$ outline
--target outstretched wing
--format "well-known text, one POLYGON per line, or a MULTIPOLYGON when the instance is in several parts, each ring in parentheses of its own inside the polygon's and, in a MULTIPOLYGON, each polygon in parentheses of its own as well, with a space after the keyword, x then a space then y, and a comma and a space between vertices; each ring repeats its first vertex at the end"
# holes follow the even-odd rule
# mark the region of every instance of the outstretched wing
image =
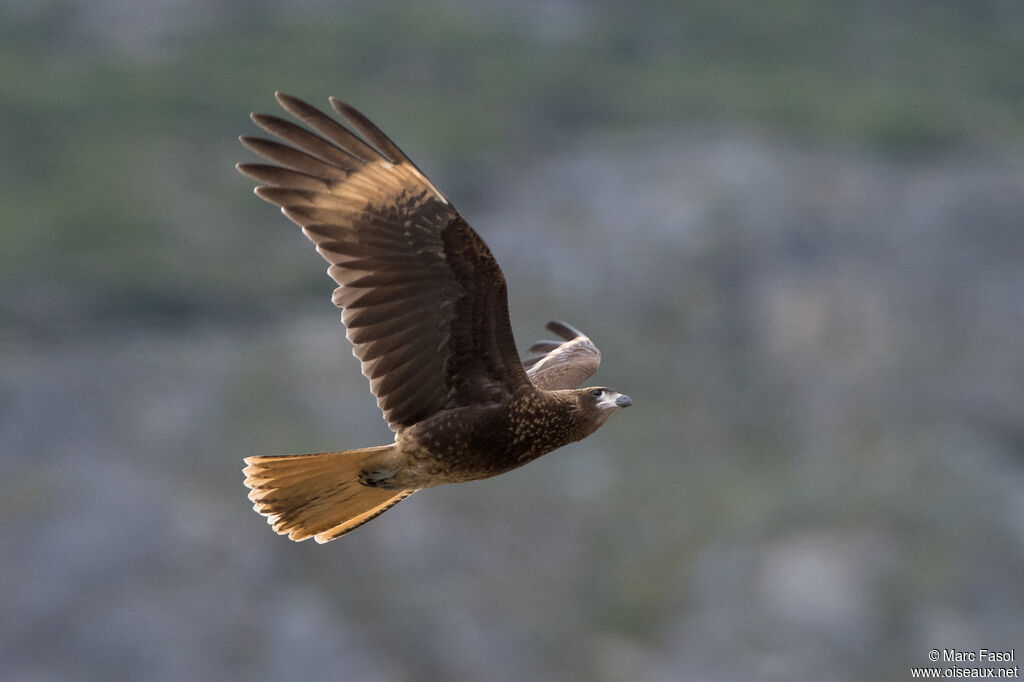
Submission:
POLYGON ((541 354, 526 359, 523 364, 532 383, 538 388, 546 390, 573 389, 578 387, 597 371, 601 358, 600 351, 587 336, 578 330, 562 322, 550 321, 545 328, 563 338, 565 342, 551 341, 540 341, 530 347, 529 352, 541 354))
POLYGON ((396 431, 446 408, 500 401, 529 382, 517 354, 509 320, 504 275, 486 245, 441 193, 389 138, 352 107, 331 97, 330 104, 362 138, 326 114, 295 97, 277 93, 279 104, 315 132, 274 116, 253 113, 254 122, 280 141, 242 136, 241 141, 273 164, 238 164, 237 169, 265 184, 256 188, 258 196, 281 207, 283 214, 300 226, 329 264, 328 273, 339 284, 332 299, 341 309, 349 340, 389 425, 396 431))

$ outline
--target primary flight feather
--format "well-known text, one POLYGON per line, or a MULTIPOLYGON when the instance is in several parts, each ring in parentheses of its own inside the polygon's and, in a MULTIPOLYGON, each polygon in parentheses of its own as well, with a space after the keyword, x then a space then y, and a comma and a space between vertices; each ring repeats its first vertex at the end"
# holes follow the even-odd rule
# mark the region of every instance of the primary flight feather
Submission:
POLYGON ((271 115, 252 114, 253 122, 278 140, 244 136, 240 140, 271 163, 239 163, 238 170, 262 183, 255 192, 297 223, 329 264, 328 272, 338 285, 332 299, 340 307, 350 343, 396 441, 389 445, 320 454, 248 457, 244 472, 255 510, 266 516, 275 530, 296 540, 330 541, 369 521, 421 488, 489 477, 514 468, 596 431, 612 413, 631 404, 629 397, 603 387, 579 388, 600 364, 600 352, 587 336, 563 323, 551 322, 546 326, 564 342, 538 342, 530 350, 538 355, 521 362, 510 327, 505 277, 487 246, 444 196, 386 135, 352 107, 331 97, 330 104, 350 127, 295 97, 277 93, 278 103, 309 129, 271 115))

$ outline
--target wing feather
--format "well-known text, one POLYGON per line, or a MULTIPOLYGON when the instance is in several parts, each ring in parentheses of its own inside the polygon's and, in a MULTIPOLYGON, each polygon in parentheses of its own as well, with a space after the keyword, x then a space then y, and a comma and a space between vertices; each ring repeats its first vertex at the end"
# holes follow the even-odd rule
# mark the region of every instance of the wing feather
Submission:
POLYGON ((370 325, 365 325, 348 328, 348 334, 350 341, 354 344, 365 343, 371 340, 380 340, 404 332, 411 327, 418 327, 425 322, 430 323, 429 315, 425 314, 420 316, 412 316, 405 318, 387 320, 370 325))
POLYGON ((300 150, 327 163, 352 172, 360 170, 367 162, 340 148, 327 142, 322 138, 297 125, 276 116, 261 114, 252 114, 251 118, 260 128, 300 150))
MULTIPOLYGON (((238 170, 244 174, 268 185, 295 190, 321 191, 330 187, 329 182, 321 178, 273 165, 254 163, 244 163, 237 166, 238 170)), ((262 189, 271 189, 271 187, 265 187, 262 189)))
POLYGON ((392 163, 413 164, 408 158, 382 131, 360 112, 350 105, 333 97, 329 97, 330 105, 351 124, 392 163))
POLYGON ((342 181, 347 175, 344 170, 326 163, 315 157, 282 144, 268 139, 242 136, 240 140, 244 145, 268 159, 277 162, 286 168, 321 178, 327 181, 342 181))
POLYGON ((529 349, 531 353, 539 354, 526 359, 523 364, 532 383, 539 389, 548 390, 573 389, 581 386, 583 382, 597 371, 601 358, 600 351, 584 333, 562 322, 551 321, 545 326, 549 330, 566 340, 562 342, 552 341, 541 341, 534 344, 529 349))
POLYGON ((278 93, 277 102, 310 129, 273 115, 253 114, 253 121, 277 140, 243 136, 242 143, 271 162, 239 164, 237 169, 263 183, 255 191, 263 199, 278 206, 289 219, 298 224, 330 266, 327 273, 339 284, 332 299, 341 309, 349 340, 390 427, 397 431, 441 410, 500 399, 531 384, 517 355, 508 317, 506 286, 501 270, 487 247, 444 196, 385 134, 351 106, 331 98, 331 105, 357 133, 316 108, 292 96, 278 93))
POLYGON ((318 109, 295 97, 282 93, 275 93, 275 97, 284 109, 340 148, 348 150, 352 154, 365 161, 375 161, 381 159, 380 154, 342 125, 318 109))

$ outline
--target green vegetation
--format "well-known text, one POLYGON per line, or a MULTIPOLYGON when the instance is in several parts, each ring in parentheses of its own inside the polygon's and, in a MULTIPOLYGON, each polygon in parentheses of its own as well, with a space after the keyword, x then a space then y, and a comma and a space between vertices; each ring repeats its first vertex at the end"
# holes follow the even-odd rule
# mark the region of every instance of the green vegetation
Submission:
POLYGON ((321 103, 331 93, 352 100, 398 137, 414 158, 460 164, 483 158, 506 159, 565 144, 579 133, 652 129, 677 132, 707 123, 764 127, 885 148, 908 149, 1019 145, 1024 141, 1024 83, 1018 73, 1024 58, 1024 12, 1016 1, 914 3, 894 8, 880 2, 698 3, 650 2, 642 12, 615 2, 596 9, 553 6, 538 14, 396 1, 365 8, 317 6, 289 13, 262 6, 243 5, 208 22, 184 19, 163 31, 140 31, 137 17, 96 14, 115 23, 97 31, 96 18, 58 1, 13 13, 3 21, 0 141, 3 150, 0 273, 16 286, 46 267, 61 284, 106 302, 93 312, 144 313, 148 301, 169 312, 212 303, 202 293, 216 285, 226 303, 246 294, 254 268, 288 291, 323 284, 293 271, 292 263, 267 260, 267 250, 236 259, 237 272, 222 266, 240 247, 236 225, 265 218, 230 167, 244 156, 233 137, 252 130, 243 117, 249 109, 274 109, 270 91, 280 88, 321 103), (185 257, 192 260, 190 281, 181 281, 177 267, 185 257))

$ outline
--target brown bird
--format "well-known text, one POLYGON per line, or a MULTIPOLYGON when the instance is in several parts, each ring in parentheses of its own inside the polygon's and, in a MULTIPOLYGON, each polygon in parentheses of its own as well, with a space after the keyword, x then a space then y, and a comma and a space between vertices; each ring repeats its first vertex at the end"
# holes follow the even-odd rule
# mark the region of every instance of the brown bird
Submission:
POLYGON ((560 322, 546 325, 565 342, 540 342, 530 350, 540 354, 520 362, 509 319, 505 277, 489 249, 445 197, 387 136, 351 106, 330 97, 330 104, 362 138, 333 118, 295 97, 276 93, 277 102, 310 129, 270 115, 252 114, 254 123, 281 141, 243 136, 240 141, 272 164, 239 163, 238 170, 264 184, 254 190, 299 225, 329 264, 328 272, 338 285, 333 295, 357 358, 396 441, 392 444, 338 452, 246 458, 245 482, 256 511, 266 516, 274 530, 297 541, 312 537, 323 544, 371 520, 421 488, 480 479, 503 473, 594 432, 615 412, 632 404, 629 397, 603 387, 579 387, 600 365, 600 352, 587 336, 560 322))

